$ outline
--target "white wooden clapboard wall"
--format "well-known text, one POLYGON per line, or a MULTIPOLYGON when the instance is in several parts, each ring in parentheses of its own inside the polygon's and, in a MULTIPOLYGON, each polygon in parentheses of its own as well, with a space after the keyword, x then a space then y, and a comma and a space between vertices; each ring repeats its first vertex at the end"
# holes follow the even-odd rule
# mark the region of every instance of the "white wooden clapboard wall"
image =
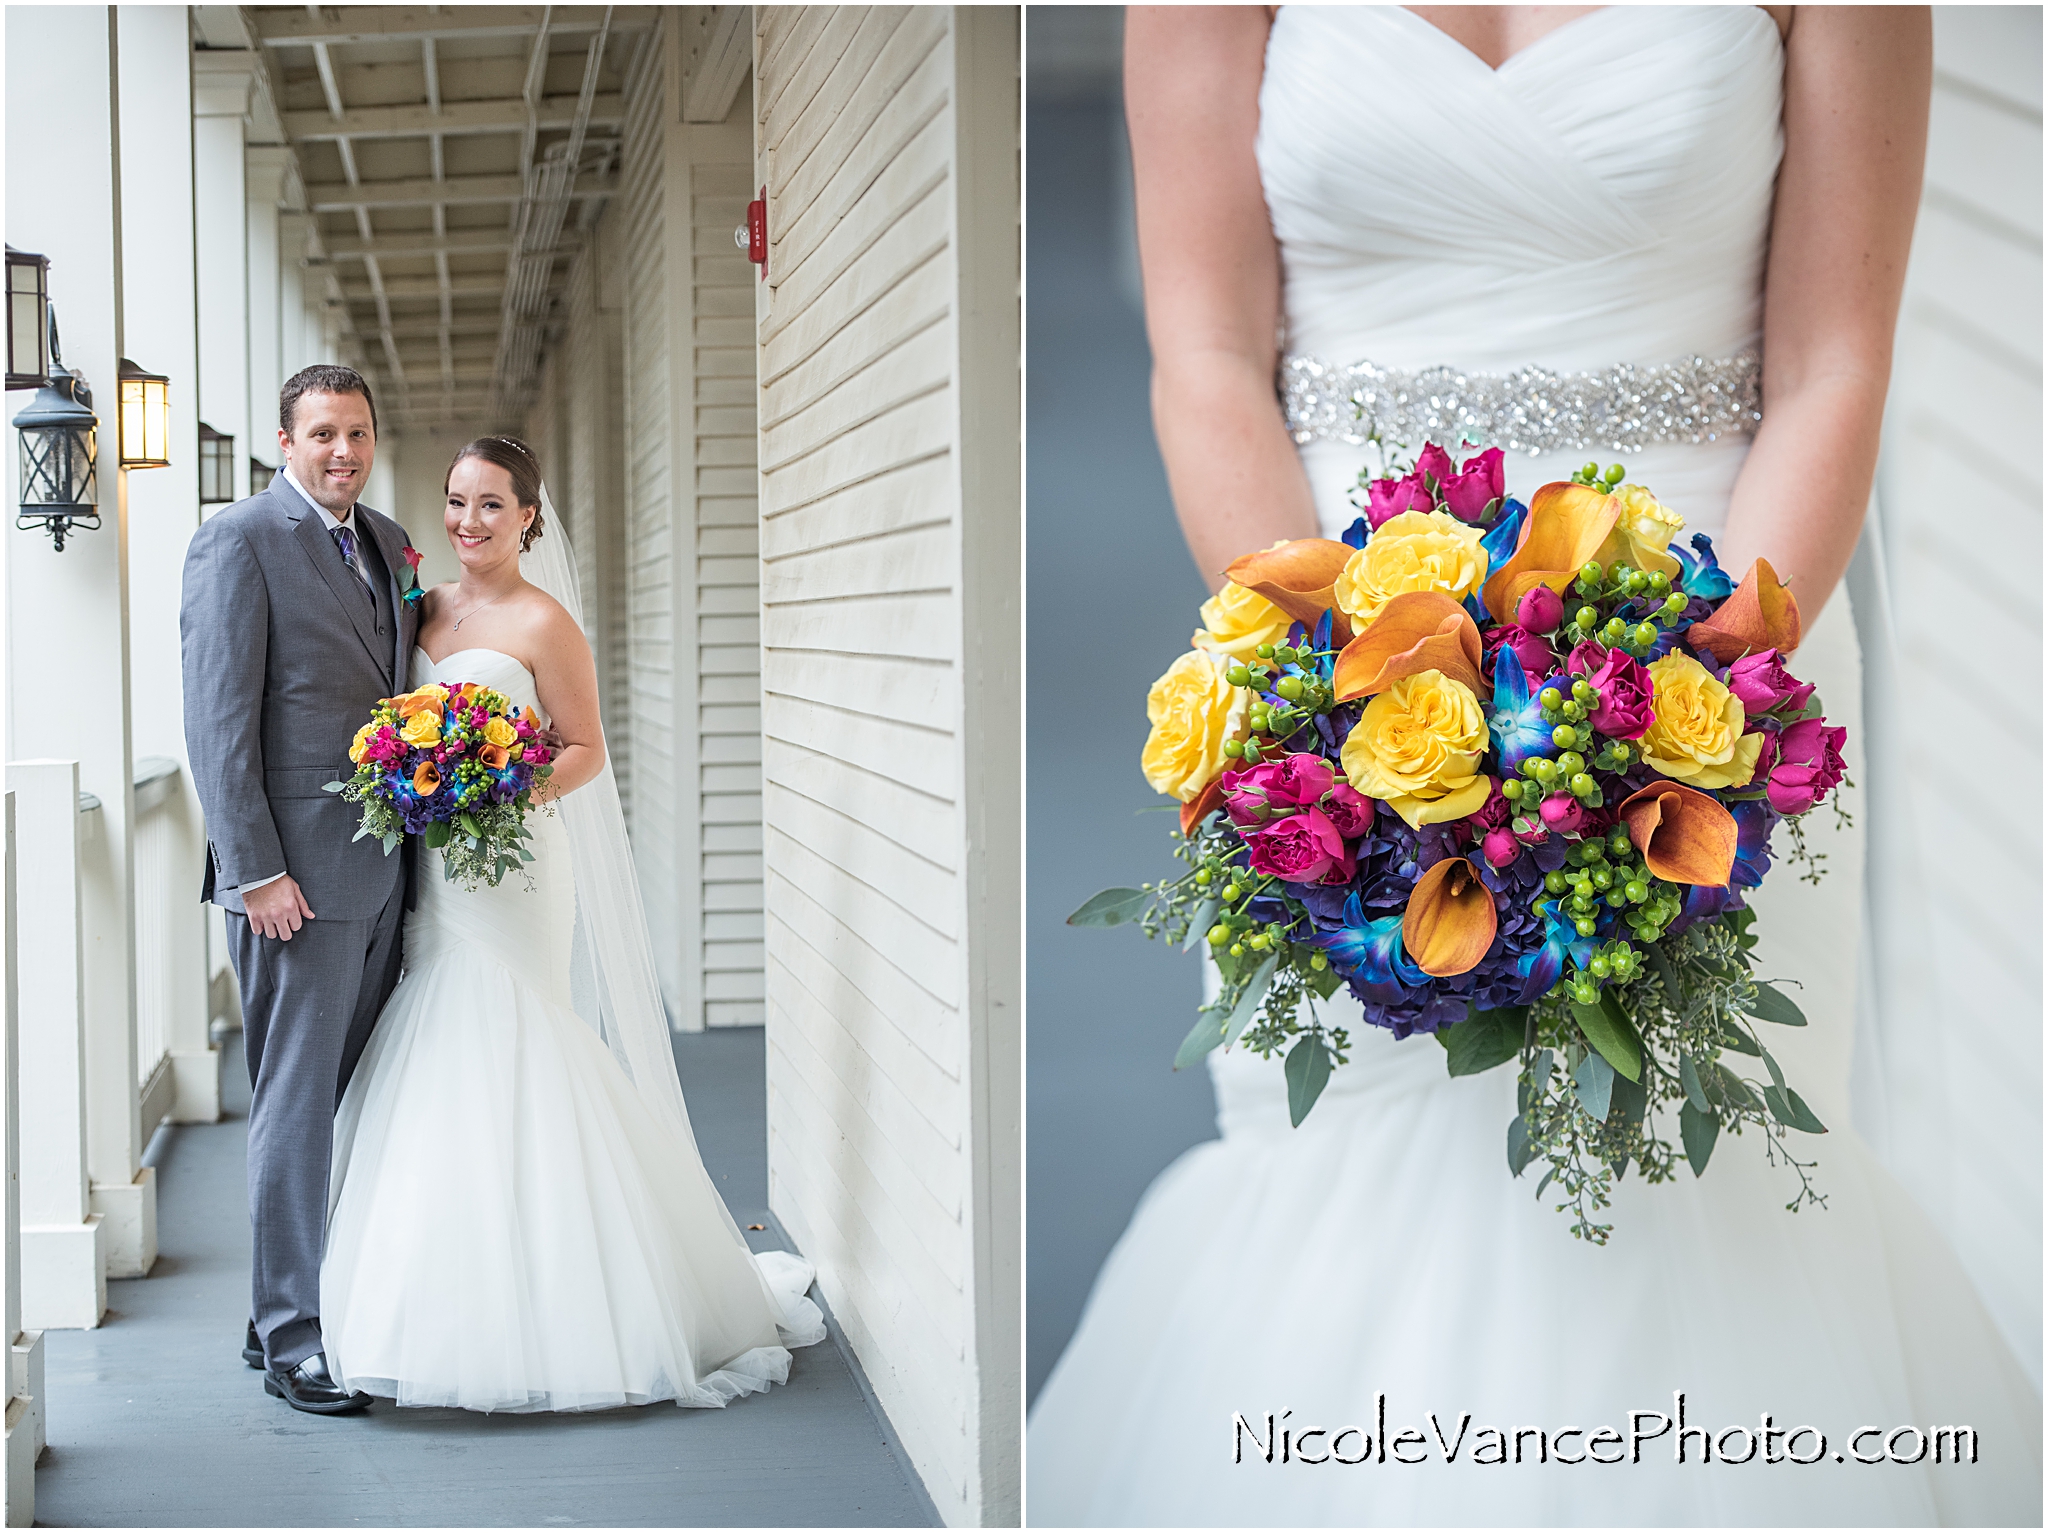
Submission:
POLYGON ((761 588, 771 1202, 807 1256, 939 1509, 950 1524, 1002 1523, 1018 1514, 1017 940, 1019 643, 1017 18, 1008 7, 756 8, 756 151, 770 220, 767 282, 758 284, 761 588))
POLYGON ((1883 1001, 1875 1037, 1859 1041, 1858 1114, 1880 1151, 1951 1241, 2036 1385, 2041 1381, 2041 822, 2032 807, 2041 795, 2042 329, 2042 12, 2038 6, 1938 6, 1928 166, 1898 336, 1879 482, 1883 584, 1897 637, 1886 655, 1864 637, 1873 708, 1898 720, 1890 798, 1873 803, 1873 981, 1883 1001))

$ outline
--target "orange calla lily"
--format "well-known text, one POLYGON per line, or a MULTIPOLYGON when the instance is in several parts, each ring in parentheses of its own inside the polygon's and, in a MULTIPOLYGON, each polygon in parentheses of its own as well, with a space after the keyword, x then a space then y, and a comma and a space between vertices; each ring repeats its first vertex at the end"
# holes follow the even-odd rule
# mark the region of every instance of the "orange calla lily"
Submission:
POLYGON ((1333 642, 1340 645, 1351 637, 1346 615, 1336 608, 1332 588, 1354 551, 1348 544, 1328 539, 1300 539, 1235 560, 1224 573, 1231 582, 1260 594, 1292 618, 1313 630, 1326 610, 1333 612, 1333 642))
POLYGON ((1348 700, 1384 692, 1402 677, 1433 669, 1468 686, 1479 698, 1490 698, 1491 690, 1482 673, 1483 645, 1475 623, 1461 604, 1443 592, 1410 592, 1392 598, 1378 615, 1336 658, 1334 688, 1337 700, 1348 700))
POLYGON ((443 702, 431 695, 418 691, 392 699, 400 718, 408 718, 427 713, 438 715, 443 711, 443 702))
POLYGON ((479 749, 478 758, 481 764, 492 771, 504 768, 509 759, 507 747, 486 743, 479 749))
POLYGON ((1710 653, 1724 666, 1745 655, 1775 648, 1782 656, 1795 650, 1802 637, 1802 623, 1796 598, 1778 579, 1768 560, 1758 557, 1734 594, 1710 617, 1689 627, 1686 637, 1696 650, 1710 653))
POLYGON ((1485 604, 1499 623, 1511 623, 1522 595, 1542 584, 1561 594, 1576 576, 1578 570, 1599 551, 1620 516, 1620 502, 1599 489, 1572 482, 1555 482, 1539 488, 1532 497, 1521 543, 1514 555, 1487 579, 1483 592, 1485 604))
POLYGON ((1223 801, 1222 781, 1220 773, 1193 799, 1183 804, 1179 814, 1183 836, 1190 836, 1208 815, 1221 806, 1223 801))
POLYGON ((1481 962, 1497 935, 1497 917, 1492 896, 1467 858, 1451 857, 1438 862, 1417 883, 1406 906, 1401 929, 1403 947, 1412 961, 1431 976, 1446 977, 1467 973, 1481 962))
POLYGON ((1651 873, 1670 882, 1720 888, 1729 881, 1737 848, 1738 831, 1732 815, 1720 802, 1697 790, 1669 781, 1651 784, 1632 795, 1619 806, 1618 813, 1651 873))
POLYGON ((442 780, 435 763, 430 760, 419 763, 413 778, 413 786, 416 792, 423 796, 430 796, 439 790, 442 780))

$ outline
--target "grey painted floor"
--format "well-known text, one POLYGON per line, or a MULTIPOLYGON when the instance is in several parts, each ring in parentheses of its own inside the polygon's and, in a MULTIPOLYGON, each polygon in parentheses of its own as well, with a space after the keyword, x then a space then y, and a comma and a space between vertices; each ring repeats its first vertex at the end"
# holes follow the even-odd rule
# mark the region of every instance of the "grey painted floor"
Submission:
MULTIPOLYGON (((451 1410, 400 1410, 385 1402, 351 1418, 310 1418, 269 1397, 238 1355, 247 1309, 249 1246, 245 1198, 245 1072, 236 1033, 223 1067, 235 1114, 219 1125, 168 1129, 153 1146, 159 1186, 159 1262, 150 1278, 109 1284, 110 1315, 100 1330, 46 1333, 49 1452, 37 1473, 39 1526, 930 1526, 938 1520, 888 1427, 835 1339, 796 1352, 789 1384, 714 1411, 658 1406, 570 1416, 487 1416, 451 1410)), ((740 1224, 767 1224, 762 1033, 738 1028, 679 1039, 678 1056, 703 1156, 740 1224)), ((748 1237, 763 1249, 776 1242, 772 1228, 748 1237)))

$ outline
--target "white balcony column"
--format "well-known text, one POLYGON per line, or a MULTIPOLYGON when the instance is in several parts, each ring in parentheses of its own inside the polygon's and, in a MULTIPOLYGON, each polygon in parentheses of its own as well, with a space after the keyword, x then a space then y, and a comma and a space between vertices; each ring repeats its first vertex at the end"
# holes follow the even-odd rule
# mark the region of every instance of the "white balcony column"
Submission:
POLYGON ((247 194, 244 158, 245 128, 256 58, 242 49, 192 51, 194 199, 198 286, 199 380, 198 415, 216 430, 235 437, 234 492, 237 499, 247 495, 252 431, 248 368, 247 194))
POLYGON ((92 1210, 86 1144, 85 962, 81 882, 78 765, 73 761, 14 761, 7 766, 8 787, 15 802, 15 845, 18 867, 32 871, 26 900, 17 907, 14 926, 16 961, 10 965, 23 1024, 19 1039, 21 1165, 19 1183, 22 1254, 21 1288, 22 1322, 32 1329, 96 1327, 107 1306, 104 1220, 92 1210))
MULTIPOLYGON (((155 1259, 154 1177, 141 1163, 135 1052, 132 738, 130 724, 128 521, 125 478, 118 461, 118 359, 124 354, 117 32, 114 7, 21 5, 6 10, 6 226, 10 244, 47 254, 65 362, 85 375, 98 416, 99 529, 76 532, 58 554, 41 531, 11 529, 8 580, 10 750, 77 760, 80 788, 102 805, 81 838, 87 1079, 87 1149, 94 1209, 106 1216, 107 1272, 112 1276, 142 1276, 155 1259), (63 123, 67 152, 47 154, 48 133, 63 123)), ((165 124, 142 122, 132 131, 162 134, 165 124)))
POLYGON ((285 376, 281 370, 282 352, 280 209, 291 161, 290 150, 282 146, 251 146, 245 150, 248 290, 248 381, 251 422, 250 450, 253 456, 275 469, 283 466, 276 439, 278 398, 285 376))
POLYGON ((313 332, 308 323, 306 292, 317 280, 317 274, 306 268, 312 215, 304 211, 286 210, 279 212, 280 352, 280 383, 308 365, 323 360, 308 345, 313 332))
POLYGON ((139 1129, 145 1144, 163 1110, 179 1122, 215 1122, 220 1117, 219 1052, 209 1040, 206 913, 199 899, 206 857, 203 817, 185 757, 179 641, 181 578, 186 549, 199 524, 198 423, 199 380, 193 138, 177 131, 141 131, 133 125, 175 125, 193 121, 190 12, 185 6, 120 6, 120 116, 132 129, 122 137, 123 330, 131 359, 171 379, 171 465, 129 476, 130 645, 132 731, 138 764, 136 884, 138 1037, 149 1043, 137 1056, 145 1104, 139 1129))
POLYGON ((4 883, 0 887, 5 912, 0 912, 0 941, 4 941, 4 1033, 0 1033, 0 1143, 4 1143, 4 1199, 0 1199, 0 1231, 4 1231, 4 1307, 0 1307, 0 1332, 8 1341, 4 1426, 4 1478, 0 1478, 0 1518, 9 1528, 34 1526, 35 1464, 45 1445, 42 1332, 22 1329, 19 1104, 19 1009, 17 913, 19 891, 15 799, 11 791, 4 794, 4 883))

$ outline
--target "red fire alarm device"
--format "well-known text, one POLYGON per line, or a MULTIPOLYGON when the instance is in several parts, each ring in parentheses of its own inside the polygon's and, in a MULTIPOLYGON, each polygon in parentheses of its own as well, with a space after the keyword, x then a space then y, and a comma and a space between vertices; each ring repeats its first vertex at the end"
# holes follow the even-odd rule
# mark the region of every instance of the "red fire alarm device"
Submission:
POLYGON ((756 199, 748 204, 745 227, 739 232, 742 236, 739 242, 746 248, 749 260, 760 268, 761 279, 765 280, 768 257, 767 216, 766 190, 764 185, 756 199))

